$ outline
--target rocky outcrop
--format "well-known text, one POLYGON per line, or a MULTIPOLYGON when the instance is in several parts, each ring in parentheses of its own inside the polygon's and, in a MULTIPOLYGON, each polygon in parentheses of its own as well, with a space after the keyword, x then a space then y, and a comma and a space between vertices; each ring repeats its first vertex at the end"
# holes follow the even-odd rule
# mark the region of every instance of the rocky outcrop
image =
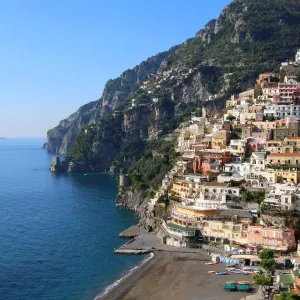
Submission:
POLYGON ((118 197, 117 198, 116 205, 134 211, 138 214, 140 221, 139 219, 138 227, 145 229, 148 231, 155 231, 159 228, 160 220, 156 219, 152 208, 149 204, 149 199, 143 196, 142 192, 136 192, 133 188, 129 188, 119 187, 118 197))

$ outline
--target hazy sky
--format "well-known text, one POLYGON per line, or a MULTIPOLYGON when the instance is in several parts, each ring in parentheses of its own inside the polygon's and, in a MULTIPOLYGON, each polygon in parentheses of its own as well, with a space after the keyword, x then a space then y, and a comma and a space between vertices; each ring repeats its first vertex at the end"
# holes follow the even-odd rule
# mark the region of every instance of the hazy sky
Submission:
POLYGON ((0 2, 0 137, 45 137, 47 130, 57 125, 60 120, 68 116, 84 104, 99 98, 107 80, 116 77, 129 68, 133 67, 150 56, 162 51, 191 37, 211 19, 217 17, 225 5, 229 4, 231 0, 190 0, 186 1, 172 0, 80 0, 5 0, 0 2))

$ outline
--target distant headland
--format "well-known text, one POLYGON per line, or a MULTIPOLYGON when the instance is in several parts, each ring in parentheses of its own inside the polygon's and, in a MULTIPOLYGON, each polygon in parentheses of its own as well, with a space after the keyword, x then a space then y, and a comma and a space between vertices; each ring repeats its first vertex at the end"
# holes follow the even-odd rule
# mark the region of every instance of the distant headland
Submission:
POLYGON ((0 137, 0 139, 7 139, 4 137, 0 137))

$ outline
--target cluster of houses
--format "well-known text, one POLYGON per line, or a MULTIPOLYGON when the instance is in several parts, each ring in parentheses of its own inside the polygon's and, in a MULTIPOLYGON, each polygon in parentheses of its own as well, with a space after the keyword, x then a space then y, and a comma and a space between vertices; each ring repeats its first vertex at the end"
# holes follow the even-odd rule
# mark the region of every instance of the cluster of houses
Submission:
POLYGON ((300 139, 299 132, 300 110, 300 49, 294 62, 282 63, 281 68, 271 73, 260 74, 254 88, 233 96, 227 101, 225 112, 203 109, 202 117, 192 116, 190 122, 183 124, 178 131, 178 140, 177 151, 181 153, 181 157, 173 168, 165 177, 160 188, 152 200, 152 206, 156 205, 161 197, 167 195, 171 201, 172 209, 171 215, 165 219, 163 226, 167 237, 166 242, 176 246, 188 246, 189 242, 196 239, 206 242, 217 242, 244 247, 269 248, 282 252, 296 250, 295 228, 289 225, 266 222, 261 218, 263 206, 266 212, 287 211, 300 212, 300 139), (245 200, 247 195, 263 195, 262 199, 251 201, 245 200))

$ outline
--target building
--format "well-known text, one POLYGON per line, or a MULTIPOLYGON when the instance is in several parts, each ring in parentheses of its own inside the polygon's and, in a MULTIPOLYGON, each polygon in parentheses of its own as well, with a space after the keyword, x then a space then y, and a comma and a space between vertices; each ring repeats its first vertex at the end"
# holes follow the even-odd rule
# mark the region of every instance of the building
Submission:
POLYGON ((284 169, 275 169, 274 172, 277 176, 277 183, 282 183, 295 184, 299 184, 300 182, 300 171, 296 168, 286 168, 284 169))
POLYGON ((200 197, 195 199, 196 203, 195 206, 204 209, 226 209, 230 206, 231 207, 237 206, 237 202, 240 198, 240 187, 229 187, 228 184, 224 183, 212 182, 208 182, 202 187, 202 191, 200 193, 200 197))
POLYGON ((300 154, 299 152, 297 153, 272 153, 267 156, 267 164, 272 165, 298 165, 300 162, 300 154))
POLYGON ((217 149, 221 150, 226 148, 229 134, 229 132, 225 130, 220 130, 213 134, 211 141, 211 145, 213 149, 217 149))
POLYGON ((230 162, 231 160, 231 153, 228 151, 217 150, 211 149, 206 149, 205 151, 201 151, 197 156, 193 156, 192 158, 193 170, 196 175, 197 171, 198 170, 205 175, 208 170, 209 170, 213 172, 218 173, 221 171, 220 167, 221 167, 226 163, 230 162))
POLYGON ((271 75, 271 73, 261 73, 256 81, 256 82, 259 86, 262 82, 268 82, 269 79, 271 75))
POLYGON ((239 139, 241 140, 230 140, 230 145, 226 148, 231 154, 233 156, 239 157, 241 161, 243 161, 245 157, 246 146, 247 144, 247 140, 243 139, 239 139))
POLYGON ((254 89, 249 89, 245 91, 240 93, 239 95, 239 99, 241 100, 246 99, 254 99, 255 93, 255 89, 253 88, 254 89))
POLYGON ((279 83, 278 85, 279 89, 279 96, 280 96, 279 100, 281 104, 292 104, 294 103, 293 99, 295 95, 293 94, 296 92, 300 90, 300 84, 296 83, 290 84, 283 83, 279 83))
POLYGON ((276 227, 267 227, 256 225, 249 225, 247 232, 247 243, 257 246, 261 246, 265 248, 268 248, 280 251, 291 251, 296 248, 296 244, 294 232, 292 229, 284 229, 276 227))
POLYGON ((273 139, 276 140, 283 140, 286 138, 292 138, 297 137, 299 132, 299 128, 298 121, 296 117, 287 117, 286 119, 278 120, 276 122, 276 127, 277 128, 273 129, 273 139))
POLYGON ((264 170, 265 168, 265 160, 266 152, 253 152, 250 158, 250 163, 252 171, 253 170, 258 170, 256 171, 264 170))
POLYGON ((295 195, 299 193, 299 192, 297 187, 288 185, 278 184, 276 185, 274 185, 274 186, 266 196, 264 203, 270 207, 270 208, 280 210, 295 210, 296 208, 296 202, 297 196, 295 195))
POLYGON ((201 222, 200 229, 204 240, 208 242, 216 241, 218 242, 229 243, 231 240, 238 244, 243 244, 241 245, 247 244, 247 224, 243 223, 238 223, 235 221, 223 219, 222 217, 218 220, 204 220, 201 222))

